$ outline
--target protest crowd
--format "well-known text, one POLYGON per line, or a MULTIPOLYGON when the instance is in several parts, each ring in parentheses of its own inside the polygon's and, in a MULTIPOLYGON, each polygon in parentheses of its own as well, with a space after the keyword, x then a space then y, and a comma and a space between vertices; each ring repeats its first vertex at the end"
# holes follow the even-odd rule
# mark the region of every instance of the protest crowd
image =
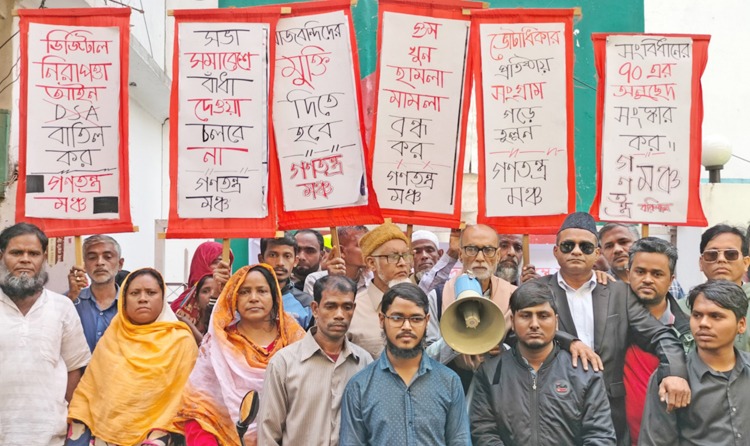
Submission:
MULTIPOLYGON (((337 0, 271 3, 263 1, 120 2, 39 2, 15 0, 16 10, 0 9, 0 44, 17 60, 0 81, 0 433, 0 446, 502 446, 750 445, 750 229, 720 222, 715 210, 727 204, 721 188, 701 187, 701 159, 713 184, 725 162, 713 161, 702 137, 703 102, 701 78, 708 61, 710 34, 635 33, 628 23, 601 19, 643 14, 643 2, 611 11, 592 0, 590 24, 582 20, 582 8, 523 8, 497 1, 337 0), (679 240, 706 279, 678 270, 677 237, 649 236, 649 225, 702 228, 679 240), (166 280, 181 263, 167 252, 165 239, 207 240, 188 253, 177 293, 166 280), (249 261, 231 239, 260 250, 249 261), (126 264, 123 247, 143 255, 126 264)), ((746 219, 739 208, 732 195, 730 221, 746 219)))
POLYGON ((434 232, 415 230, 410 240, 396 224, 338 228, 341 250, 330 255, 318 230, 306 229, 263 240, 257 265, 236 265, 222 259, 220 242, 203 242, 193 254, 188 287, 175 301, 167 303, 162 273, 150 267, 135 269, 120 284, 115 280, 123 265, 119 243, 109 235, 92 235, 83 242, 83 266, 70 268, 67 289, 48 290, 46 266, 47 235, 33 224, 18 223, 0 232, 0 317, 5 331, 0 344, 0 436, 2 444, 131 445, 337 445, 521 445, 544 444, 589 445, 745 444, 750 426, 744 419, 749 412, 750 344, 746 331, 750 285, 744 282, 750 261, 746 231, 720 223, 702 233, 699 263, 708 280, 685 294, 675 277, 676 247, 658 237, 639 238, 636 227, 614 223, 598 227, 589 213, 570 213, 559 229, 553 251, 560 270, 542 277, 523 259, 520 238, 479 224, 453 231, 445 252, 434 232), (479 355, 454 350, 443 337, 440 324, 462 300, 466 291, 500 309, 492 323, 502 341, 479 355), (256 415, 241 439, 236 428, 243 399, 251 390, 259 400, 256 415), (607 272, 592 269, 601 256, 609 263, 607 272), (460 261, 460 275, 449 275, 460 261))

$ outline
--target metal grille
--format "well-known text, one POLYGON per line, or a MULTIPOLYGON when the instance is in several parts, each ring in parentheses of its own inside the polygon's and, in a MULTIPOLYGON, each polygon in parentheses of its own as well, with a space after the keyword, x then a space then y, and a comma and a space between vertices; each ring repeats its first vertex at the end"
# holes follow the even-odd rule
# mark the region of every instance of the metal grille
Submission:
POLYGON ((164 285, 166 285, 167 302, 171 302, 177 299, 181 293, 185 290, 187 285, 181 282, 168 282, 164 285))

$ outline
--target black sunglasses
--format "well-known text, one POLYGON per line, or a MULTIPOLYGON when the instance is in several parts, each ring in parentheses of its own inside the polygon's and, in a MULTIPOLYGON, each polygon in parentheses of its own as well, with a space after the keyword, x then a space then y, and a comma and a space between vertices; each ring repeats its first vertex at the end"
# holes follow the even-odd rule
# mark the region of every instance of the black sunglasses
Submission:
POLYGON ((559 248, 562 253, 567 254, 571 252, 575 249, 576 245, 578 245, 580 249, 584 254, 589 255, 593 253, 596 249, 596 245, 590 242, 582 242, 578 243, 571 241, 564 241, 559 244, 559 248))

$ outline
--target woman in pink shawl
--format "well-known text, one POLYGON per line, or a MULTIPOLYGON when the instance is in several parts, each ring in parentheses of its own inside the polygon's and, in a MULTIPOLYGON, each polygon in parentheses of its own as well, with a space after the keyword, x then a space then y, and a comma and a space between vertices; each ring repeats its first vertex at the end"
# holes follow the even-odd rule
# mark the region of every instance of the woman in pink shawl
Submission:
MULTIPOLYGON (((186 289, 177 299, 170 304, 171 308, 180 320, 193 325, 192 330, 202 318, 202 310, 198 302, 200 285, 198 282, 206 276, 211 276, 221 260, 222 248, 222 244, 214 241, 206 241, 198 246, 192 258, 189 276, 186 289)), ((230 250, 230 267, 233 262, 234 257, 230 250)), ((221 289, 214 290, 213 295, 217 297, 221 289)), ((198 336, 193 329, 197 341, 199 343, 198 336)))

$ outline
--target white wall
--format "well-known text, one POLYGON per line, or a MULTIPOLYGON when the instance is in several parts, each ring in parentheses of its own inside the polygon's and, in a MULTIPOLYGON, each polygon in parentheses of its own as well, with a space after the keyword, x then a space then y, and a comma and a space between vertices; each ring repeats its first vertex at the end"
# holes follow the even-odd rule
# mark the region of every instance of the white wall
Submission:
MULTIPOLYGON (((708 63, 702 78, 704 110, 703 135, 723 135, 732 143, 734 155, 750 160, 750 140, 747 136, 750 111, 746 104, 750 98, 750 85, 747 81, 747 74, 750 69, 750 61, 747 57, 746 45, 750 40, 750 29, 747 25, 747 20, 750 15, 750 2, 746 0, 644 0, 645 31, 649 33, 677 33, 708 34, 712 35, 708 51, 708 63)), ((739 178, 747 180, 750 163, 733 157, 722 171, 722 179, 739 178)))

